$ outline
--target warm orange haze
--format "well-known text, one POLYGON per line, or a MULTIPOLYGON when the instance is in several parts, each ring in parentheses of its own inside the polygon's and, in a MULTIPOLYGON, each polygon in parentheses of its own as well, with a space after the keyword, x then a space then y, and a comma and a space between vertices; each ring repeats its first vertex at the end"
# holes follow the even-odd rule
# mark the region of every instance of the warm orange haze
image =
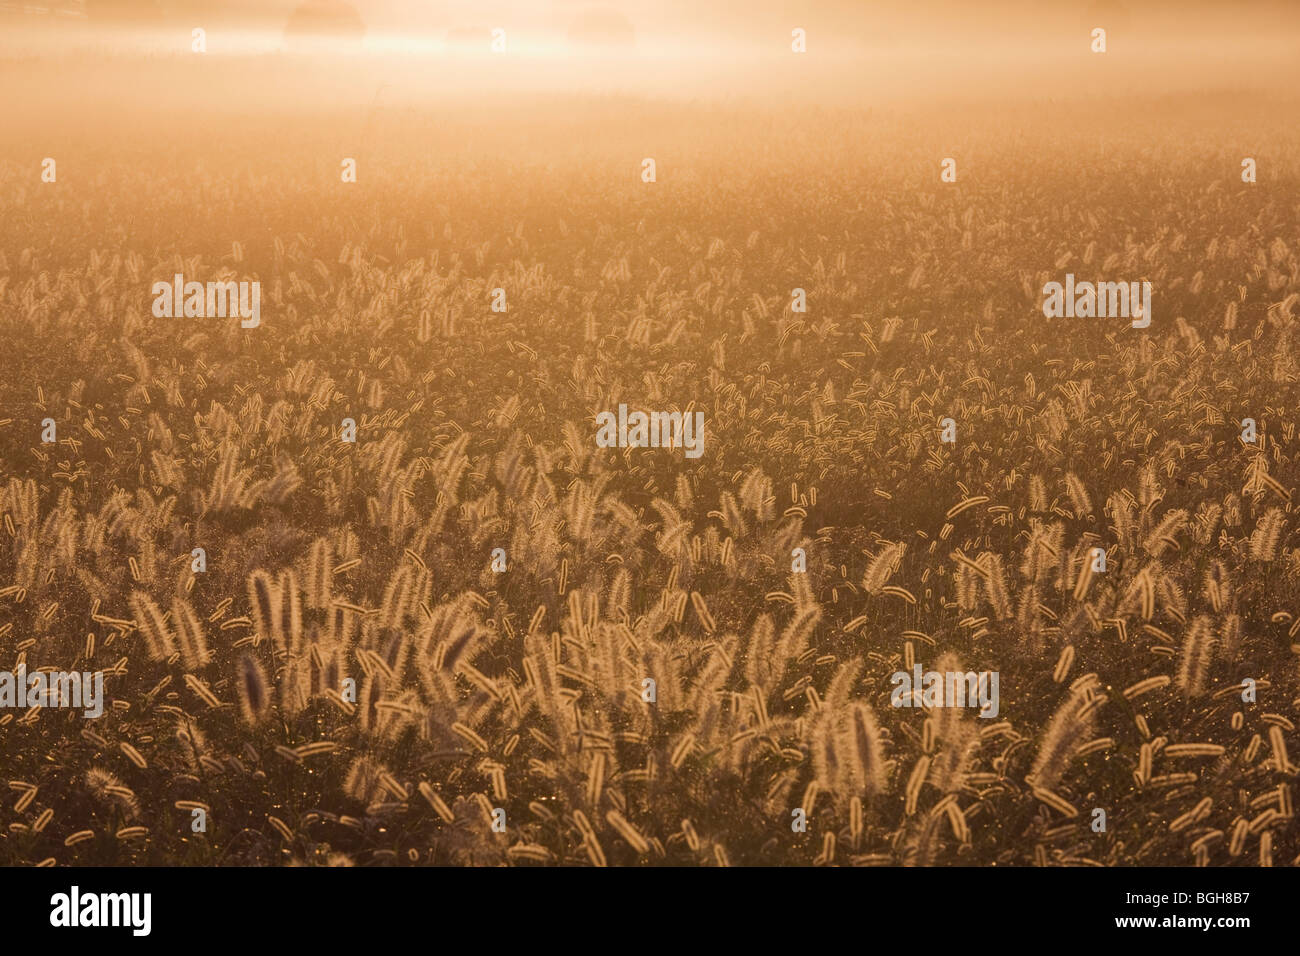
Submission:
POLYGON ((11 795, 0 807, 0 865, 1287 866, 1300 862, 1293 801, 1300 750, 1300 467, 1300 187, 1295 6, 1285 3, 757 3, 93 3, 0 4, 0 764, 11 795))

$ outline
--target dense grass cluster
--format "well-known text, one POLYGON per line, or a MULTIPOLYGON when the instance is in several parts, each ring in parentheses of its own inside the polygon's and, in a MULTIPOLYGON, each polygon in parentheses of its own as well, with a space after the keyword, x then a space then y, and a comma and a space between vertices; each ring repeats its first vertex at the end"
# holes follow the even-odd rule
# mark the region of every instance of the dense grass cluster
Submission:
POLYGON ((1293 864, 1300 850, 1294 819, 1300 564, 1295 518, 1300 192, 1288 133, 1247 112, 1212 133, 1171 103, 1160 128, 1103 120, 802 114, 578 103, 494 116, 377 114, 356 132, 306 117, 213 124, 218 141, 168 125, 169 151, 148 140, 62 140, 56 185, 7 145, 0 164, 0 669, 104 670, 111 708, 96 722, 68 710, 0 711, 1 863, 896 864, 1293 864), (174 275, 262 282, 262 327, 241 330, 236 319, 154 319, 149 287, 174 275), (1043 319, 1041 286, 1066 274, 1154 284, 1154 322, 1043 319), (622 404, 647 410, 703 410, 705 454, 596 448, 594 416, 622 404), (924 668, 999 671, 1000 714, 890 707, 891 673, 924 668), (1240 182, 1241 156, 1260 159, 1260 183, 1240 182), (341 157, 358 158, 359 183, 339 182, 341 157), (942 156, 958 158, 958 183, 938 182, 942 156), (657 158, 658 183, 640 182, 641 157, 657 158), (1091 548, 1106 549, 1106 572, 1088 573, 1091 548), (791 289, 807 290, 807 314, 791 312, 791 289), (1256 444, 1239 440, 1244 417, 1258 421, 1256 444), (343 418, 359 424, 356 444, 339 441, 343 418), (490 312, 492 289, 506 289, 508 312, 490 312), (57 444, 39 442, 44 418, 57 422, 57 444), (938 440, 949 416, 958 442, 938 440))

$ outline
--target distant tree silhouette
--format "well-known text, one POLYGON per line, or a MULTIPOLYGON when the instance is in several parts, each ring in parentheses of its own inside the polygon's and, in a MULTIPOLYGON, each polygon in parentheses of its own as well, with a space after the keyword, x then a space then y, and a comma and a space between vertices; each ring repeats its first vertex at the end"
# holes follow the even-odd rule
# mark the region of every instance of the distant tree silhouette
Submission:
POLYGON ((360 39, 365 33, 364 23, 355 8, 342 0, 308 0, 295 9, 290 16, 285 28, 286 38, 293 39, 319 37, 347 37, 360 39))
POLYGON ((571 23, 568 33, 569 42, 574 45, 589 47, 610 47, 625 48, 635 45, 635 30, 627 18, 617 11, 607 8, 594 8, 579 13, 571 23))

